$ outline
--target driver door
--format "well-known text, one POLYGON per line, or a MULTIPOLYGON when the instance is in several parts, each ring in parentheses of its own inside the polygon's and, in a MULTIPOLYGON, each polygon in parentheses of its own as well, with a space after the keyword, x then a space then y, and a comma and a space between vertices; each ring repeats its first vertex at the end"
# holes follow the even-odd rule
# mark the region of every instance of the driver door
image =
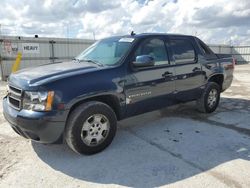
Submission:
POLYGON ((143 113, 161 108, 169 105, 174 102, 173 92, 175 91, 174 72, 174 68, 170 66, 169 62, 169 58, 167 50, 165 43, 165 39, 162 37, 151 37, 153 38, 148 38, 141 41, 135 50, 131 62, 135 61, 136 57, 143 55, 149 55, 154 58, 155 62, 153 66, 147 67, 134 67, 132 62, 132 67, 128 72, 125 85, 125 90, 127 110, 127 115, 130 116, 143 113))

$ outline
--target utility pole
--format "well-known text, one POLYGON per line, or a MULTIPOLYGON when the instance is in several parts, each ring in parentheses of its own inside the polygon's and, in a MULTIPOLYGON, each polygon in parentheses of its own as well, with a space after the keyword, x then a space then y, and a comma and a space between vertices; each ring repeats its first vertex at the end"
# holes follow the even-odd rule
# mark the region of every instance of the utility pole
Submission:
POLYGON ((67 32, 67 44, 68 42, 67 47, 67 55, 68 59, 71 59, 73 58, 70 58, 69 49, 69 27, 68 22, 66 26, 67 32))

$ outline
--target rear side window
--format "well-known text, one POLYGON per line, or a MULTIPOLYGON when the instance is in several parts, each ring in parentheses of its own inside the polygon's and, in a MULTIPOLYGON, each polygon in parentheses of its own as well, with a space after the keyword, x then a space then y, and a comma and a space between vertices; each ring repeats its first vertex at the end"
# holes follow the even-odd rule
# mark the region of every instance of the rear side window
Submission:
POLYGON ((203 53, 206 55, 212 55, 213 53, 212 52, 203 42, 199 41, 199 44, 203 53))
POLYGON ((203 42, 199 39, 198 38, 198 42, 201 50, 204 56, 208 59, 212 59, 217 58, 216 56, 210 48, 203 42))
POLYGON ((195 60, 195 52, 193 46, 189 40, 181 39, 171 39, 170 42, 171 47, 173 52, 173 54, 176 64, 180 64, 194 62, 195 60))

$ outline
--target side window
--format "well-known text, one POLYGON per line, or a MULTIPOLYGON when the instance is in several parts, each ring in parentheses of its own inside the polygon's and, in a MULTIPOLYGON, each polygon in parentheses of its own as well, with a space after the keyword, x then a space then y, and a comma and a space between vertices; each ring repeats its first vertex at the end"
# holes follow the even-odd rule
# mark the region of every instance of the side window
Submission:
POLYGON ((205 43, 198 39, 198 42, 201 50, 206 58, 211 59, 216 58, 216 56, 213 52, 205 43))
POLYGON ((173 53, 173 55, 175 59, 176 64, 179 64, 191 62, 195 61, 195 52, 193 47, 190 41, 189 40, 181 39, 172 39, 171 38, 170 43, 173 53))
POLYGON ((164 41, 160 39, 156 38, 150 38, 152 39, 147 39, 142 42, 139 46, 135 52, 135 58, 136 56, 145 55, 149 55, 153 57, 155 61, 155 65, 162 65, 169 64, 168 59, 167 51, 166 50, 164 41))

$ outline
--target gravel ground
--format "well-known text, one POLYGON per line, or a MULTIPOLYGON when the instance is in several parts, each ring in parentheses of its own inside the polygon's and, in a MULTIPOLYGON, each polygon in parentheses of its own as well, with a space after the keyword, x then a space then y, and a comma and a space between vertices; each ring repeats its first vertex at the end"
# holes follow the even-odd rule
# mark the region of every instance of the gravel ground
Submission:
MULTIPOLYGON (((250 187, 250 75, 250 65, 238 65, 236 69, 232 86, 223 94, 219 108, 214 114, 203 114, 196 111, 193 103, 184 104, 130 118, 119 122, 118 132, 111 146, 101 153, 91 156, 81 156, 74 153, 65 145, 42 145, 23 138, 14 133, 2 116, 2 108, 0 108, 0 187, 94 187, 118 187, 122 186, 137 187, 198 187, 250 187)), ((6 83, 0 81, 0 95, 4 96, 6 83)))

